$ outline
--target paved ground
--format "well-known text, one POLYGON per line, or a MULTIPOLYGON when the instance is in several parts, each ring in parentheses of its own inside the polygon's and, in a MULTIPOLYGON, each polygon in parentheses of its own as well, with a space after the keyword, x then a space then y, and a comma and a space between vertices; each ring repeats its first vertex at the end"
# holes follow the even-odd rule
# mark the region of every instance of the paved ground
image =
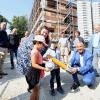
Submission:
MULTIPOLYGON (((81 85, 79 89, 80 90, 74 91, 76 92, 71 92, 70 89, 71 83, 72 85, 71 75, 70 75, 62 70, 61 73, 61 77, 62 85, 63 89, 64 87, 65 93, 66 94, 62 95, 57 92, 57 95, 54 97, 50 96, 49 91, 49 81, 50 77, 48 72, 43 80, 41 80, 40 100, 100 100, 100 86, 99 81, 100 83, 100 78, 97 78, 96 81, 96 85, 92 88, 94 89, 89 89, 86 85, 85 87, 81 80, 82 78, 81 76, 80 79, 81 85)), ((29 100, 30 93, 27 92, 27 86, 24 76, 21 75, 16 72, 16 70, 11 70, 10 67, 9 58, 7 58, 4 65, 4 69, 7 73, 8 71, 8 75, 3 77, 3 79, 0 79, 0 100, 29 100)), ((56 88, 56 83, 55 86, 56 88)))

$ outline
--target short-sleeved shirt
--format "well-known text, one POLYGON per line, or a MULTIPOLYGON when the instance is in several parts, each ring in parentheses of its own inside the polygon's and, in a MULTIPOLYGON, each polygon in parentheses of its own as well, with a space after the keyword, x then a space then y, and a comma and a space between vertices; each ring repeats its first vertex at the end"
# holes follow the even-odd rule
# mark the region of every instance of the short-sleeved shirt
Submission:
POLYGON ((61 38, 60 37, 59 42, 61 45, 61 47, 65 47, 68 46, 68 39, 66 38, 61 38))
MULTIPOLYGON (((61 53, 60 52, 57 48, 55 49, 54 49, 50 47, 46 52, 43 57, 47 57, 45 56, 50 55, 59 60, 62 59, 60 57, 61 53)), ((53 69, 54 67, 54 69, 59 67, 55 67, 57 66, 52 62, 49 61, 47 62, 48 66, 47 67, 51 66, 50 67, 52 66, 53 69), (51 65, 50 64, 51 62, 51 65)))

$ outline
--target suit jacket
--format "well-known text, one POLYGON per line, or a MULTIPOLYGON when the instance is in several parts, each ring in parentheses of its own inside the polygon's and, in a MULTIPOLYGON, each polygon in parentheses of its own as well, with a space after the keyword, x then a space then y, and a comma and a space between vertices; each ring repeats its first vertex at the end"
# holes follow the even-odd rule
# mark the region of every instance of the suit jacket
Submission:
POLYGON ((83 57, 83 66, 80 65, 80 55, 76 49, 76 52, 75 50, 71 60, 70 61, 70 65, 73 67, 77 66, 78 68, 79 66, 79 73, 84 74, 88 72, 89 71, 93 71, 93 68, 92 63, 93 57, 92 53, 87 50, 84 50, 83 57))
POLYGON ((9 48, 9 42, 7 34, 7 32, 3 30, 0 30, 0 47, 7 48, 9 48))
POLYGON ((19 39, 18 35, 9 34, 9 38, 8 36, 9 42, 9 48, 12 49, 17 49, 19 45, 19 39))

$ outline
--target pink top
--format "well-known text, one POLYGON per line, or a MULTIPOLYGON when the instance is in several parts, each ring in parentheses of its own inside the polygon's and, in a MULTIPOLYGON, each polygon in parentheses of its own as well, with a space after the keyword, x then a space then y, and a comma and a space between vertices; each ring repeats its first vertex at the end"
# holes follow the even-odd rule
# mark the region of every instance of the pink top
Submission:
POLYGON ((38 64, 42 64, 43 62, 43 58, 41 54, 37 49, 33 49, 31 52, 31 57, 35 55, 37 61, 35 62, 38 64))

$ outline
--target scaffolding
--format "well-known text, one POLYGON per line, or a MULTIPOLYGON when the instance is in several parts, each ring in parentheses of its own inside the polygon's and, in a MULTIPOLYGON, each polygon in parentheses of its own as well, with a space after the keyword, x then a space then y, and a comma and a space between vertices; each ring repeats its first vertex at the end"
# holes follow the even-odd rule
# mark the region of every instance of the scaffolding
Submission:
POLYGON ((78 26, 77 25, 77 6, 75 1, 71 0, 69 2, 68 0, 66 5, 67 13, 64 19, 64 23, 65 23, 67 27, 66 28, 64 31, 66 34, 73 34, 75 30, 76 30, 78 26))
POLYGON ((63 21, 64 18, 66 14, 66 0, 35 0, 34 3, 32 10, 31 17, 30 16, 31 20, 30 21, 32 25, 29 26, 33 26, 29 29, 31 29, 31 32, 36 32, 38 30, 44 25, 48 26, 50 31, 55 34, 59 35, 62 31, 63 30, 64 30, 66 26, 65 25, 63 21))

